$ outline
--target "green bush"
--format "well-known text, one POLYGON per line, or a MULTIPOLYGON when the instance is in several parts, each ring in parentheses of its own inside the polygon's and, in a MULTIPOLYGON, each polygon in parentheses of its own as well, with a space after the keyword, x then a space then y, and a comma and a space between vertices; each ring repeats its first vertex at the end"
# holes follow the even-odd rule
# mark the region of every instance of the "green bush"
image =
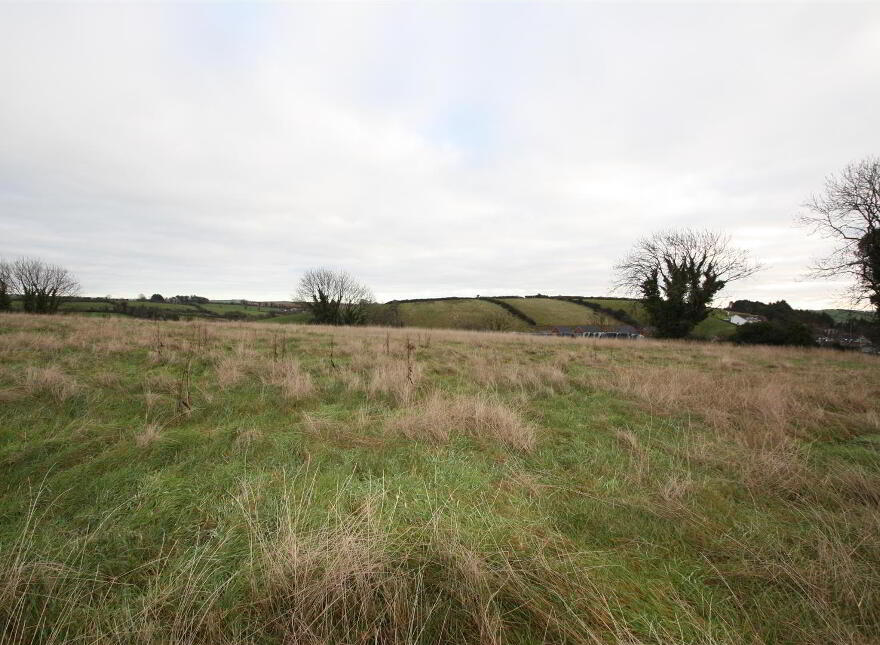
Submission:
POLYGON ((794 322, 770 321, 772 322, 763 322, 751 323, 739 326, 731 339, 734 343, 743 344, 811 346, 816 344, 811 329, 802 323, 794 322))

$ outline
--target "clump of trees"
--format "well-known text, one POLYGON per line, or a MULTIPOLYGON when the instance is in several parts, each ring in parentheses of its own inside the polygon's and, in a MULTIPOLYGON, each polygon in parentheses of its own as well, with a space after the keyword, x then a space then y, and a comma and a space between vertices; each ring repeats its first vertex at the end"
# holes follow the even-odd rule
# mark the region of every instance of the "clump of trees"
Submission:
POLYGON ((761 267, 743 250, 731 247, 727 235, 705 230, 686 230, 658 232, 637 242, 627 257, 615 267, 618 275, 617 287, 639 295, 657 336, 669 338, 682 338, 688 335, 696 325, 708 317, 713 299, 730 282, 751 276, 761 267))
POLYGON ((57 312, 59 305, 67 298, 77 295, 80 289, 78 281, 67 269, 58 265, 50 264, 38 258, 21 258, 12 262, 0 261, 0 309, 11 309, 11 297, 15 296, 21 300, 23 310, 30 313, 51 314, 57 312))
POLYGON ((812 330, 805 324, 791 320, 774 320, 765 322, 750 323, 739 326, 731 338, 732 342, 739 344, 783 345, 804 346, 816 346, 812 330))
POLYGON ((203 297, 199 296, 192 294, 194 295, 176 295, 169 299, 172 302, 182 304, 207 304, 211 302, 207 297, 203 297))
POLYGON ((0 261, 0 311, 9 311, 12 307, 10 292, 11 288, 8 282, 8 278, 6 274, 5 264, 0 261))
POLYGON ((366 324, 375 326, 398 327, 403 326, 403 321, 399 309, 399 303, 393 301, 385 304, 377 303, 372 303, 367 307, 366 314, 366 324))
POLYGON ((825 329, 835 327, 835 320, 827 313, 818 311, 794 309, 784 300, 768 303, 746 300, 738 300, 730 303, 728 309, 736 312, 760 315, 771 321, 786 322, 796 322, 813 327, 825 329))
POLYGON ((374 302, 373 294, 369 288, 356 280, 347 271, 318 268, 307 271, 302 277, 297 289, 296 295, 300 300, 305 301, 313 317, 313 321, 320 324, 341 325, 361 325, 367 322, 371 306, 374 302))
POLYGON ((880 325, 880 158, 867 158, 861 161, 848 165, 843 171, 826 179, 824 192, 814 196, 804 205, 806 212, 800 216, 800 221, 814 232, 834 241, 835 246, 828 256, 816 260, 812 267, 812 276, 825 278, 843 276, 853 279, 850 295, 854 302, 870 303, 875 311, 875 317, 880 325))

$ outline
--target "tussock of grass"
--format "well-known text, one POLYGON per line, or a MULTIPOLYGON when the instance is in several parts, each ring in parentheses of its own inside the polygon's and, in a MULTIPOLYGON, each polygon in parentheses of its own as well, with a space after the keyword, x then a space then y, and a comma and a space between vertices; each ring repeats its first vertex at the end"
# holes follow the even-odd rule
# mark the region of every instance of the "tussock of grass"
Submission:
POLYGON ((478 440, 488 439, 498 441, 515 449, 529 451, 535 447, 536 435, 534 427, 524 421, 518 413, 498 401, 482 396, 458 396, 450 397, 434 392, 424 401, 412 408, 403 410, 403 414, 391 419, 388 426, 389 431, 401 434, 409 438, 440 442, 448 441, 453 434, 460 433, 478 440))
POLYGON ((264 378, 265 382, 279 387, 283 397, 293 400, 300 400, 308 397, 314 393, 315 387, 311 375, 304 371, 296 360, 290 359, 284 361, 271 363, 264 378))
POLYGON ((136 434, 135 441, 139 447, 146 447, 158 440, 161 433, 161 426, 155 423, 148 423, 136 434))
POLYGON ((79 389, 79 386, 74 378, 64 372, 56 366, 47 367, 30 367, 26 368, 22 385, 25 391, 34 396, 45 395, 59 403, 64 401, 75 395, 79 389))
POLYGON ((373 368, 369 377, 368 390, 370 394, 391 396, 399 403, 406 403, 412 400, 415 394, 417 386, 422 377, 422 366, 414 362, 392 358, 384 360, 380 359, 373 368))

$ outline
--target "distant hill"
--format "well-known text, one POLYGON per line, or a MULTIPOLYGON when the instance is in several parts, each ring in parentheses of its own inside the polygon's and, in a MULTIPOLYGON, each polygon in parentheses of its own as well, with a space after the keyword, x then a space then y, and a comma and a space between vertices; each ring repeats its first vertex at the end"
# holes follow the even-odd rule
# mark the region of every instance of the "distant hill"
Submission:
MULTIPOLYGON (((557 326, 581 326, 592 325, 611 327, 628 324, 647 326, 647 315, 641 302, 631 298, 592 296, 555 296, 537 295, 528 297, 509 296, 469 298, 461 297, 432 298, 392 301, 376 307, 392 315, 377 320, 375 324, 396 324, 413 327, 482 330, 534 331, 557 326)), ((261 320, 283 324, 304 324, 309 322, 310 316, 303 303, 282 301, 264 302, 241 300, 210 301, 206 303, 181 303, 82 297, 63 303, 60 312, 95 316, 123 316, 168 319, 220 319, 261 320)), ((727 321, 727 312, 715 308, 708 319, 699 324, 693 333, 694 337, 706 339, 727 337, 734 333, 736 326, 727 321)), ((869 320, 872 312, 844 309, 824 309, 814 312, 828 314, 837 323, 851 320, 869 320)))
MULTIPOLYGON (((609 327, 631 324, 642 326, 647 323, 647 315, 639 301, 625 298, 565 296, 537 296, 523 297, 498 297, 462 298, 458 297, 393 301, 387 305, 397 307, 400 323, 406 326, 432 328, 485 329, 519 331, 534 331, 555 326, 578 326, 595 325, 609 327)), ((726 321, 726 315, 720 310, 714 310, 710 317, 695 329, 694 336, 701 338, 727 337, 735 331, 736 326, 726 321)))
POLYGON ((819 312, 825 313, 832 317, 835 323, 846 322, 852 319, 859 320, 872 320, 874 316, 873 312, 861 310, 841 309, 823 309, 819 312))
MULTIPOLYGON (((202 303, 162 302, 109 298, 94 298, 82 297, 63 302, 59 308, 59 313, 75 313, 93 316, 120 316, 144 318, 183 320, 195 318, 257 320, 292 314, 291 308, 296 308, 296 304, 276 303, 213 301, 202 303)), ((13 299, 13 308, 20 308, 20 301, 13 299)))
POLYGON ((529 323, 502 307, 486 299, 466 298, 450 298, 403 301, 388 303, 397 307, 400 322, 405 326, 431 328, 526 331, 530 329, 529 323))

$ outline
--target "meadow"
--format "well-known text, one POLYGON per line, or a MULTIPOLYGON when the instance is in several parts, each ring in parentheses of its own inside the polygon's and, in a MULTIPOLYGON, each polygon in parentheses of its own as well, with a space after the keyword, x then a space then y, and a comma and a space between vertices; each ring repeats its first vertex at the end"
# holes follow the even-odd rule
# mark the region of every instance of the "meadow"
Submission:
POLYGON ((489 329, 493 327, 509 330, 526 331, 530 326, 497 305, 484 300, 476 299, 457 299, 455 300, 430 300, 402 303, 397 307, 402 324, 409 327, 459 329, 489 329))
POLYGON ((880 373, 877 357, 819 349, 747 347, 705 343, 576 339, 499 333, 392 328, 341 328, 244 322, 151 322, 133 319, 5 314, 0 326, 0 643, 486 643, 867 643, 880 641, 880 373))
POLYGON ((573 326, 582 325, 610 324, 617 322, 585 307, 565 301, 546 298, 507 298, 501 300, 517 309, 531 318, 539 325, 569 325, 573 326))

